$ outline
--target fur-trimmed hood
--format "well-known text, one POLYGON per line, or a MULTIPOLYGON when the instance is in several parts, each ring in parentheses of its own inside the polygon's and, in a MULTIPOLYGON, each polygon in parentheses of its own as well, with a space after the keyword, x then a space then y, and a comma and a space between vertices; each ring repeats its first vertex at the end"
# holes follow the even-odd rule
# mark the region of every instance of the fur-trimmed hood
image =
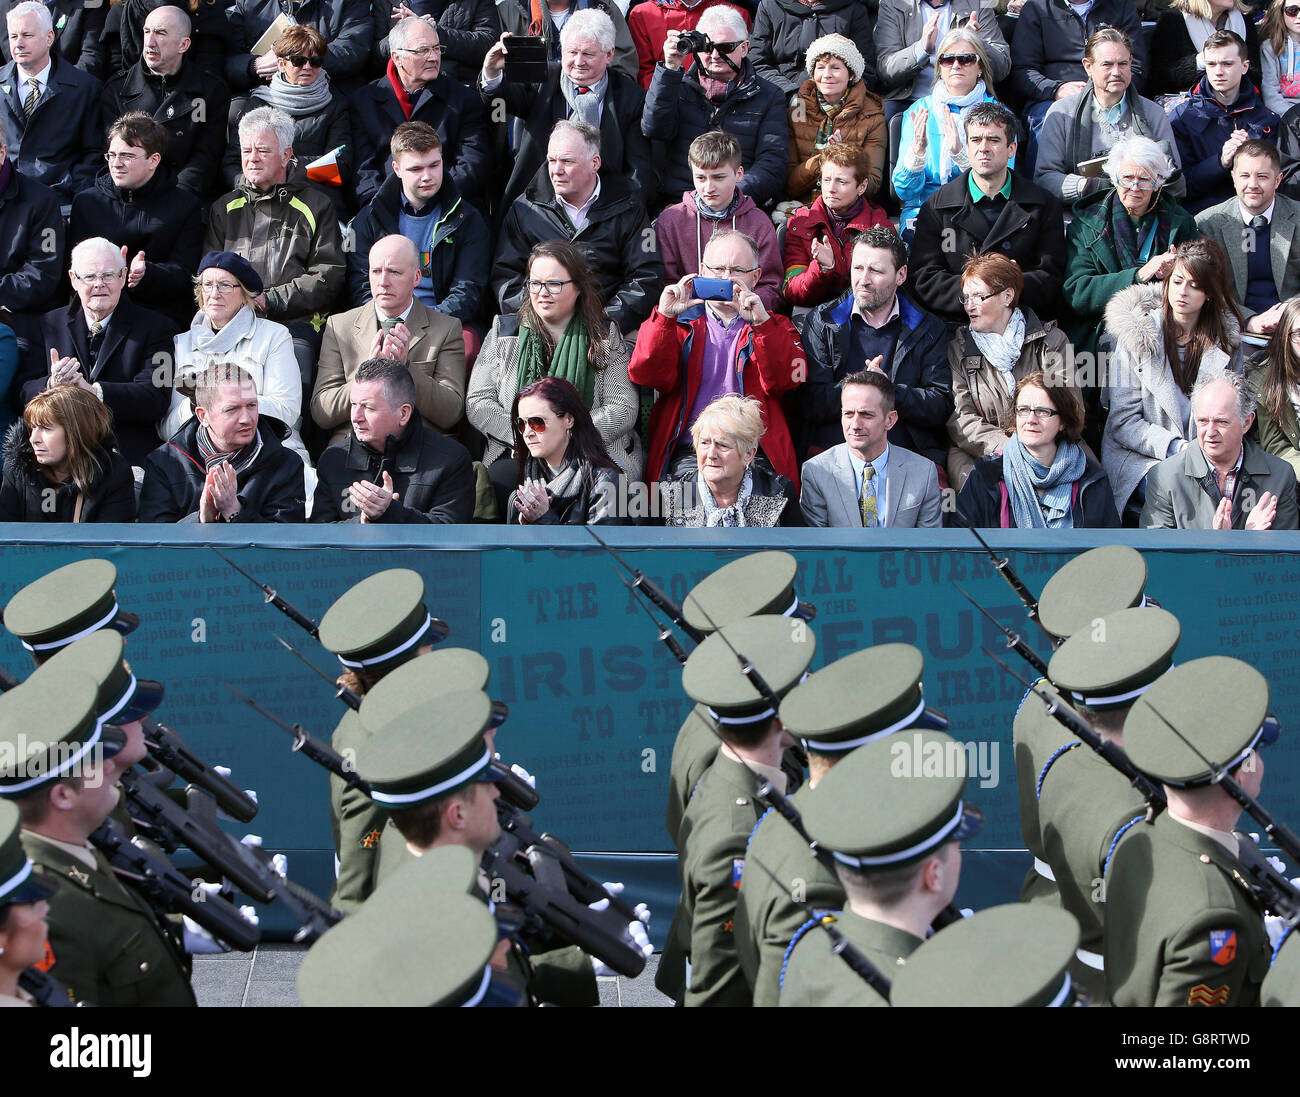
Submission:
MULTIPOLYGON (((1114 339, 1117 349, 1123 349, 1138 361, 1164 358, 1164 344, 1159 315, 1163 299, 1162 283, 1136 284, 1117 293, 1107 305, 1104 313, 1105 329, 1114 339)), ((1241 325, 1230 308, 1223 304, 1221 308, 1221 316, 1229 347, 1234 351, 1240 345, 1241 325)))
POLYGON ((3 460, 0 464, 7 470, 11 470, 11 474, 16 484, 24 489, 33 483, 37 474, 34 453, 30 443, 29 430, 24 420, 20 418, 10 425, 5 434, 3 445, 3 460))

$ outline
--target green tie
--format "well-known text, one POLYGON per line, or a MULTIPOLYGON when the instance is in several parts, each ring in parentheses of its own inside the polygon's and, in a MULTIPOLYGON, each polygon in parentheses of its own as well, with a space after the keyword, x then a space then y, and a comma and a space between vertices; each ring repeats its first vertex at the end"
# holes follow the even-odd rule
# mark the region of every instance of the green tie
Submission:
POLYGON ((873 481, 876 471, 873 465, 869 462, 864 465, 860 504, 863 528, 879 528, 879 513, 877 496, 873 481))

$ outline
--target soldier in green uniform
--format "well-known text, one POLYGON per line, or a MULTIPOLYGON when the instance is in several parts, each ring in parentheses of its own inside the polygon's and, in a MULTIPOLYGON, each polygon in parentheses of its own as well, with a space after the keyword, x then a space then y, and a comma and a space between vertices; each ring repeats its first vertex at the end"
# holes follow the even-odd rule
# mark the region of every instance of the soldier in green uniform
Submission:
POLYGON ((523 1005, 523 990, 505 969, 497 925, 486 904, 469 892, 475 886, 475 863, 467 851, 447 847, 418 858, 381 884, 355 915, 347 918, 321 937, 304 958, 297 978, 298 996, 305 1006, 448 1006, 523 1005))
POLYGON ((117 569, 110 561, 89 558, 63 566, 32 582, 17 592, 4 608, 3 622, 7 630, 20 640, 38 666, 62 648, 100 629, 112 629, 126 636, 138 627, 139 617, 120 608, 116 595, 117 569))
MULTIPOLYGON (((325 648, 336 655, 345 670, 339 682, 362 697, 391 671, 427 652, 450 633, 445 623, 431 616, 424 603, 424 580, 410 569, 388 569, 355 584, 331 606, 319 624, 319 640, 325 648)), ((337 858, 337 879, 329 901, 344 914, 354 912, 373 889, 375 865, 385 817, 364 793, 349 787, 340 777, 330 776, 331 823, 337 858)), ((346 759, 353 758, 364 736, 356 711, 346 711, 333 734, 332 747, 346 759)))
POLYGON ((1282 934, 1273 952, 1271 965, 1260 989, 1260 1004, 1268 1007, 1300 1005, 1300 936, 1294 932, 1294 927, 1290 927, 1282 934))
MULTIPOLYGON (((1147 564, 1141 554, 1127 546, 1105 546, 1084 552, 1057 571, 1044 587, 1038 602, 1038 622, 1058 644, 1114 611, 1146 605, 1147 564)), ((1045 856, 1038 816, 1038 781, 1045 765, 1061 749, 1075 741, 1066 729, 1046 713, 1044 707, 1027 692, 1013 721, 1013 743, 1022 836, 1034 862, 1021 888, 1020 901, 1061 906, 1058 886, 1045 856)), ((1040 679, 1036 685, 1057 697, 1050 684, 1040 679)))
POLYGON ((1124 724, 1124 747, 1136 766, 1163 785, 1169 806, 1150 823, 1138 823, 1124 835, 1113 854, 1106 877, 1105 972, 1110 999, 1116 1006, 1256 1005, 1271 955, 1261 909, 1238 858, 1249 838, 1233 831, 1242 809, 1215 781, 1215 769, 1225 769, 1252 797, 1258 794, 1265 769, 1256 749, 1276 737, 1277 723, 1267 716, 1270 690, 1261 674, 1240 660, 1214 656, 1188 662, 1168 672, 1137 701, 1124 724))
POLYGON ((916 949, 898 971, 891 990, 890 1004, 899 1007, 1062 1007, 1081 1003, 1069 972, 1080 932, 1070 913, 1041 906, 1017 903, 988 908, 945 928, 916 949))
POLYGON ((51 900, 49 946, 53 959, 49 974, 61 981, 75 998, 101 1006, 124 1005, 189 1006, 196 1004, 189 983, 190 964, 173 931, 136 892, 122 883, 88 839, 117 803, 114 757, 126 740, 120 731, 98 720, 99 689, 89 675, 60 674, 57 689, 46 690, 40 683, 28 682, 0 696, 0 798, 14 801, 22 818, 24 848, 37 866, 63 884, 51 900))
MULTIPOLYGON (((800 600, 793 586, 798 564, 791 554, 779 551, 765 551, 745 556, 722 567, 694 586, 683 603, 683 617, 690 626, 705 634, 749 616, 777 614, 810 622, 816 615, 816 607, 800 600)), ((717 755, 719 740, 705 705, 696 704, 677 733, 670 762, 670 783, 666 817, 668 833, 675 846, 684 810, 698 783, 717 755)), ((786 760, 786 767, 793 777, 800 768, 786 760)))
POLYGON ((749 1005, 750 995, 737 956, 733 931, 736 901, 747 841, 765 806, 756 796, 759 774, 784 793, 787 778, 781 767, 783 751, 794 742, 782 726, 775 705, 805 676, 816 649, 815 636, 803 621, 769 614, 735 621, 701 643, 691 655, 683 671, 683 689, 694 701, 706 705, 724 740, 715 759, 700 780, 684 814, 679 833, 681 895, 656 976, 656 987, 682 1005, 749 1005), (735 651, 748 658, 776 698, 764 696, 742 672, 735 651))
MULTIPOLYGON (((937 915, 952 902, 960 879, 961 841, 979 831, 983 816, 963 799, 966 779, 965 753, 961 744, 939 730, 911 730, 863 745, 839 762, 805 801, 804 820, 811 837, 834 855, 848 908, 835 914, 835 927, 892 981, 898 968, 923 941, 937 915)), ((886 1005, 885 1000, 831 951, 830 937, 816 929, 816 917, 796 933, 787 952, 780 988, 780 1006, 835 1005, 886 1005)))
MULTIPOLYGON (((1078 922, 1081 941, 1072 976, 1098 1005, 1105 1002, 1103 931, 1105 909, 1103 881, 1107 862, 1123 833, 1144 818, 1148 806, 1126 777, 1079 740, 1072 739, 1049 758, 1038 777, 1038 815, 1044 855, 1055 877, 1062 905, 1078 922)), ((1093 626, 1076 633, 1057 650, 1048 668, 1051 678, 1098 734, 1122 748, 1124 719, 1142 693, 1170 668, 1181 631, 1177 619, 1162 609, 1125 609, 1101 619, 1093 626)))
POLYGON ((48 932, 46 917, 49 911, 48 900, 59 886, 55 880, 37 871, 21 846, 19 812, 13 804, 0 800, 0 1007, 32 1005, 31 1001, 19 987, 18 980, 27 968, 47 966, 45 948, 48 932))
MULTIPOLYGON (((413 696, 390 688, 368 696, 362 716, 369 732, 357 754, 358 769, 370 783, 372 799, 404 841, 405 857, 385 875, 383 884, 403 874, 408 863, 448 846, 468 849, 476 865, 500 834, 491 764, 494 715, 491 700, 480 689, 439 693, 410 681, 413 696)), ((567 1005, 595 1005, 598 1001, 592 960, 575 947, 542 949, 532 942, 533 948, 515 947, 511 962, 536 1001, 567 1005)))
MULTIPOLYGON (((856 748, 910 728, 946 728, 946 718, 926 707, 922 699, 923 655, 909 644, 884 644, 853 653, 814 673, 784 698, 779 712, 786 731, 803 742, 809 758, 809 781, 789 797, 797 812, 833 766, 856 748)), ((781 968, 792 937, 806 921, 808 908, 837 909, 844 905, 844 892, 836 875, 813 855, 807 843, 775 809, 768 809, 752 833, 744 859, 751 869, 742 874, 735 916, 736 950, 756 1006, 778 1005, 781 968), (769 870, 753 869, 754 860, 769 870)))

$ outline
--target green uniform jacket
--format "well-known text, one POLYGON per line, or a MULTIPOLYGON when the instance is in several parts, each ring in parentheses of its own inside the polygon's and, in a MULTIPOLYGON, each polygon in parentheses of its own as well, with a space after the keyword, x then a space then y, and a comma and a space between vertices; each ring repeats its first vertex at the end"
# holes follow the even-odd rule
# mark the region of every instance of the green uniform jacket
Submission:
MULTIPOLYGON (((781 977, 779 1006, 887 1006, 887 1002, 841 959, 833 954, 831 937, 808 921, 799 931, 790 948, 781 977)), ((892 980, 897 969, 923 941, 907 931, 862 917, 849 910, 836 915, 835 927, 888 979, 892 980)))
POLYGON ((734 923, 738 886, 748 839, 764 808, 755 796, 756 777, 741 763, 720 753, 699 783, 685 813, 679 833, 681 894, 656 978, 656 987, 683 1005, 750 1005, 751 997, 736 954, 734 923), (690 963, 689 981, 685 964, 690 963))
POLYGON ((60 887, 50 901, 48 944, 55 960, 48 973, 65 985, 74 998, 102 1007, 123 1006, 191 1007, 197 1005, 190 984, 190 962, 141 896, 121 883, 103 856, 95 851, 96 869, 91 870, 65 850, 24 829, 21 838, 24 849, 38 869, 60 879, 60 887))
MULTIPOLYGON (((330 774, 331 824, 335 839, 338 862, 337 877, 329 902, 346 915, 355 912, 376 887, 380 842, 389 816, 366 793, 351 787, 338 776, 330 774)), ((356 712, 349 710, 339 722, 332 739, 332 748, 345 757, 351 759, 367 735, 356 712)))
POLYGON ((1165 811, 1150 825, 1140 824, 1128 830, 1112 857, 1106 879, 1107 911, 1105 925, 1106 978, 1110 999, 1117 1006, 1256 1005, 1270 955, 1262 913, 1237 862, 1218 842, 1173 820, 1165 811))
POLYGON ((686 807, 700 779, 712 764, 719 747, 719 739, 711 729, 712 722, 704 705, 697 703, 680 728, 674 743, 670 767, 670 784, 666 815, 666 826, 674 847, 678 848, 678 833, 686 807))
MULTIPOLYGON (((1076 319, 1064 326, 1076 352, 1095 352, 1104 324, 1103 311, 1114 295, 1136 283, 1137 267, 1122 268, 1111 239, 1103 234, 1106 224, 1101 205, 1111 191, 1109 187, 1079 199, 1073 207, 1074 218, 1067 228, 1067 259, 1063 289, 1067 309, 1076 319)), ((1167 208, 1170 214, 1170 247, 1202 236, 1194 217, 1166 194, 1162 194, 1154 209, 1167 208)), ((1100 387, 1095 381, 1092 387, 1100 387)))
MULTIPOLYGON (((1082 742, 1059 757, 1044 777, 1039 796, 1038 813, 1045 857, 1056 878, 1061 905, 1078 920, 1080 931, 1079 949, 1101 956, 1104 946, 1105 892, 1103 885, 1105 867, 1122 832, 1145 817, 1146 805, 1127 779, 1082 742)), ((1094 1004, 1101 1004, 1105 995, 1104 973, 1078 959, 1071 967, 1071 976, 1093 996, 1094 1004)))
MULTIPOLYGON (((836 876, 816 859, 805 840, 773 809, 768 810, 754 829, 745 856, 746 867, 738 894, 735 921, 735 943, 743 974, 752 991, 754 1006, 777 1006, 779 997, 781 972, 787 948, 799 928, 807 921, 811 907, 820 910, 840 909, 845 904, 844 892, 836 876), (775 874, 783 886, 779 886, 759 867, 759 863, 775 874)), ((789 798, 798 811, 808 792, 803 787, 789 798)))
MULTIPOLYGON (((1300 431, 1292 405, 1286 404, 1281 420, 1274 420, 1262 402, 1256 408, 1256 418, 1259 445, 1263 450, 1288 462, 1300 479, 1300 431)), ((1247 381, 1258 400, 1266 367, 1258 367, 1247 374, 1247 381)))
MULTIPOLYGON (((1029 853, 1038 861, 1046 864, 1038 813, 1038 783, 1045 768, 1061 748, 1076 741, 1062 725, 1046 714, 1045 706, 1027 692, 1013 721, 1013 741, 1019 806, 1023 840, 1029 853)), ((1060 896, 1056 883, 1031 867, 1022 886, 1020 897, 1021 902, 1039 902, 1060 907, 1060 896)), ((1034 683, 1053 697, 1060 696, 1043 678, 1034 683)))
POLYGON ((1283 940, 1281 946, 1274 954, 1272 964, 1261 986, 1260 1004, 1264 1006, 1300 1006, 1300 936, 1291 930, 1283 940))

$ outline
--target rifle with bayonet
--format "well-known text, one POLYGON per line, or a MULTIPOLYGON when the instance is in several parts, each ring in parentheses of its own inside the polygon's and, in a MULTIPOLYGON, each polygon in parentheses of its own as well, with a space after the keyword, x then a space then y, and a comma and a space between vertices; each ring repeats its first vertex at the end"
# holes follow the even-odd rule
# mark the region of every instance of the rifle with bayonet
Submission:
POLYGON ((265 596, 266 603, 273 605, 311 635, 314 638, 319 639, 319 628, 317 623, 299 610, 270 586, 262 583, 236 564, 213 546, 209 546, 225 563, 238 572, 261 590, 265 596))
POLYGON ((163 856, 147 847, 140 838, 131 839, 117 821, 108 818, 90 836, 91 842, 103 853, 116 875, 134 885, 157 911, 187 915, 215 939, 241 951, 251 951, 260 939, 258 927, 248 921, 236 907, 224 898, 200 891, 163 856))
POLYGON ((698 645, 705 637, 704 633, 690 625, 684 618, 682 606, 670 599, 664 591, 639 569, 633 568, 616 553, 589 525, 583 527, 598 543, 632 578, 631 587, 642 593, 671 619, 674 624, 690 639, 698 645))
POLYGON ((1047 639, 1054 649, 1061 642, 1041 625, 1038 610, 1038 601, 1012 567, 1008 557, 999 557, 974 526, 967 525, 970 531, 988 554, 994 567, 1008 584, 1025 607, 1028 616, 1047 639))
POLYGON ((981 614, 1004 634, 1007 650, 1013 650, 1038 673, 1044 678, 1048 678, 1048 666, 1035 651, 1033 651, 1019 634, 996 619, 993 614, 980 604, 967 592, 956 583, 952 582, 953 587, 975 607, 981 614))

